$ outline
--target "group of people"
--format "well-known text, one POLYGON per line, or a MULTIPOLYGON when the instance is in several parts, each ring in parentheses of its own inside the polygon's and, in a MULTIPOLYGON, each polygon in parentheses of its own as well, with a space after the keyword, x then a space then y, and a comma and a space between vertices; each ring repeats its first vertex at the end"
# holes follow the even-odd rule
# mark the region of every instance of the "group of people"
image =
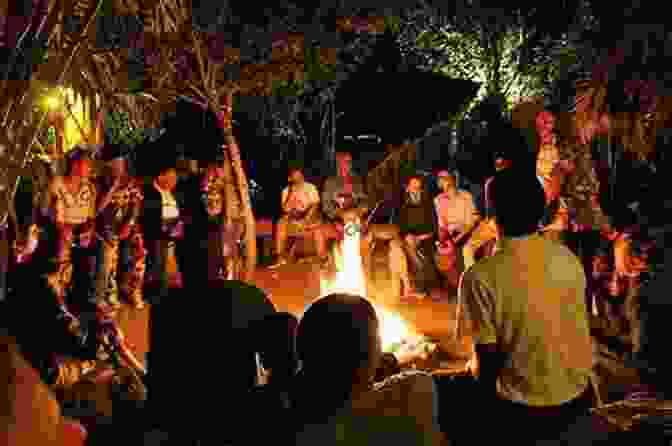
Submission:
MULTIPOLYGON (((39 219, 28 232, 27 243, 17 245, 18 264, 42 271, 43 283, 36 288, 14 282, 14 310, 23 308, 23 317, 11 310, 1 312, 20 346, 18 351, 10 338, 1 337, 0 364, 15 398, 2 401, 11 420, 2 426, 12 445, 46 441, 21 435, 47 435, 56 444, 79 431, 77 424, 66 420, 24 358, 33 366, 67 344, 54 345, 50 335, 25 324, 51 293, 62 317, 52 319, 73 331, 79 327, 78 348, 87 347, 86 312, 94 312, 91 339, 113 338, 111 343, 124 351, 123 334, 106 323, 120 293, 139 307, 143 298, 152 302, 149 370, 145 370, 148 399, 146 407, 124 407, 109 431, 101 428, 98 441, 182 444, 252 444, 280 440, 295 444, 404 442, 410 444, 442 444, 452 432, 439 432, 437 389, 430 375, 420 372, 380 373, 383 358, 377 316, 370 302, 359 296, 332 294, 312 303, 300 320, 278 312, 262 290, 226 276, 226 255, 242 234, 231 210, 240 205, 223 199, 228 174, 218 160, 205 165, 202 173, 180 183, 174 163, 158 163, 153 175, 142 181, 130 177, 120 152, 104 155, 114 174, 92 179, 89 159, 75 151, 65 176, 53 178, 39 219), (184 241, 204 240, 188 248, 205 250, 185 260, 184 241), (39 248, 49 253, 40 264, 39 248), (227 417, 215 408, 228 407, 227 417), (116 280, 120 269, 127 279, 116 280), (71 279, 73 269, 82 282, 71 279), (259 419, 269 424, 260 430, 259 419)), ((583 416, 602 399, 594 375, 595 357, 590 315, 601 308, 595 297, 608 272, 607 291, 618 296, 622 280, 634 285, 649 269, 653 251, 640 243, 637 228, 620 222, 605 228, 592 256, 588 275, 570 240, 571 212, 559 193, 569 168, 559 161, 541 172, 526 172, 501 152, 496 161, 497 172, 484 183, 483 204, 477 205, 470 193, 457 189, 455 175, 443 171, 437 176, 442 193, 431 198, 421 176, 410 177, 396 207, 396 223, 369 224, 367 234, 390 241, 390 267, 410 290, 422 291, 432 279, 422 260, 435 255, 457 259, 459 247, 467 267, 458 276, 459 335, 469 335, 475 346, 471 366, 482 392, 473 395, 479 413, 509 428, 509 433, 494 428, 473 435, 493 435, 482 441, 502 441, 508 434, 517 445, 564 438, 573 442, 583 416), (403 274, 414 273, 416 284, 403 274)), ((331 266, 327 240, 344 238, 344 225, 361 220, 380 206, 368 202, 364 181, 351 174, 349 153, 339 152, 339 177, 327 179, 321 196, 296 167, 290 171, 290 185, 281 195, 284 212, 277 231, 278 265, 287 262, 287 238, 298 231, 315 237, 322 266, 331 266)), ((635 352, 652 351, 656 339, 639 331, 633 338, 635 352)), ((59 329, 45 317, 36 323, 47 331, 59 329)), ((99 349, 89 347, 91 358, 98 358, 99 349)), ((63 378, 42 375, 50 384, 63 378)), ((135 359, 127 354, 121 359, 131 364, 135 359)))
MULTIPOLYGON (((436 174, 440 193, 433 198, 423 175, 413 175, 406 179, 403 191, 389 193, 381 203, 371 203, 363 177, 352 174, 352 155, 344 150, 337 152, 338 176, 326 178, 321 195, 315 185, 306 181, 302 167, 293 165, 289 171, 289 185, 282 191, 281 198, 283 214, 276 225, 275 240, 276 262, 270 267, 275 268, 288 262, 288 242, 291 237, 308 237, 315 241, 321 265, 325 268, 333 265, 328 246, 329 240, 343 240, 345 223, 357 220, 367 235, 361 239, 371 247, 372 241, 383 240, 388 243, 388 266, 395 280, 401 282, 403 297, 425 298, 433 288, 439 287, 441 270, 453 287, 457 288, 460 272, 471 267, 477 259, 493 253, 497 236, 493 220, 488 188, 491 179, 484 183, 481 203, 477 203, 471 192, 458 188, 456 171, 442 170, 436 174)), ((560 194, 566 171, 560 163, 541 180, 546 194, 546 210, 540 221, 538 230, 548 238, 559 241, 570 227, 567 206, 560 194)), ((495 171, 511 168, 513 161, 503 150, 496 153, 495 171)))
POLYGON ((29 201, 31 206, 16 206, 23 212, 13 227, 13 254, 10 259, 7 301, 22 315, 29 319, 38 320, 63 333, 67 341, 60 343, 53 337, 36 336, 20 328, 35 352, 35 364, 39 365, 44 378, 51 383, 71 383, 90 370, 98 360, 107 362, 113 349, 121 354, 142 374, 142 362, 133 356, 115 319, 123 300, 138 311, 143 309, 147 301, 157 302, 169 289, 184 287, 184 276, 196 281, 231 278, 242 232, 239 201, 235 192, 225 191, 233 186, 222 156, 202 163, 199 171, 180 179, 178 161, 159 156, 143 178, 129 174, 129 151, 112 144, 96 149, 78 147, 69 152, 64 174, 51 176, 44 191, 33 190, 29 197, 17 196, 17 201, 29 201), (53 298, 37 297, 46 293, 53 298))

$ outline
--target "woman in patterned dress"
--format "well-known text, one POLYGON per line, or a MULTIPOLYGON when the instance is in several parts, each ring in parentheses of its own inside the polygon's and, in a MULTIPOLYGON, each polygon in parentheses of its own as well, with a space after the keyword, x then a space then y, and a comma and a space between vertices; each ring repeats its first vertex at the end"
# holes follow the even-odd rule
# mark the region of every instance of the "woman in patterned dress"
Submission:
POLYGON ((128 301, 138 309, 143 308, 142 289, 144 276, 145 258, 143 236, 139 226, 139 219, 143 201, 143 193, 141 184, 128 174, 127 154, 120 146, 108 146, 101 153, 102 160, 109 163, 110 175, 103 176, 100 183, 101 199, 98 205, 98 210, 104 242, 102 249, 102 267, 98 270, 97 291, 101 299, 116 306, 119 304, 119 294, 124 294, 128 301))
POLYGON ((91 158, 85 149, 77 147, 69 154, 66 176, 55 176, 50 183, 47 200, 47 205, 58 246, 55 258, 55 266, 51 282, 55 287, 60 300, 63 301, 68 290, 74 286, 72 294, 87 298, 91 301, 95 301, 96 246, 97 242, 95 228, 97 188, 90 178, 91 158))

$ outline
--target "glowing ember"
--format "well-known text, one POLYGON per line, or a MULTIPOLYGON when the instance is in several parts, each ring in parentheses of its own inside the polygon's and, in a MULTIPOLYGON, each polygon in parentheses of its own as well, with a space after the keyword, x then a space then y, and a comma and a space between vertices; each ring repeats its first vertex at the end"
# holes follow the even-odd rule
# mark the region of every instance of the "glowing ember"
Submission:
MULTIPOLYGON (((358 295, 368 297, 365 277, 361 259, 360 242, 361 237, 359 231, 352 224, 345 227, 345 236, 342 247, 342 257, 336 249, 334 256, 336 260, 337 270, 335 280, 331 280, 321 277, 321 296, 339 292, 358 295)), ((398 313, 387 310, 374 304, 380 324, 380 332, 384 351, 392 353, 404 345, 417 345, 423 339, 410 328, 409 324, 402 319, 398 313)))

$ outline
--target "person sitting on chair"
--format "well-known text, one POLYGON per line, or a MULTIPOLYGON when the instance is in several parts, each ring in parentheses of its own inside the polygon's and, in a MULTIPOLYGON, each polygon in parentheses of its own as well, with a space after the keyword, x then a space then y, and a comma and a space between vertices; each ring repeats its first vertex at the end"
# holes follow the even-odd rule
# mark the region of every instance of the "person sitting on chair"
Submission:
POLYGON ((455 176, 447 171, 443 171, 438 174, 440 186, 442 191, 434 200, 436 210, 438 218, 439 234, 439 242, 442 244, 451 243, 459 247, 466 243, 472 231, 479 221, 478 213, 476 209, 472 194, 466 191, 457 188, 455 176))
POLYGON ((424 188, 424 180, 422 176, 416 175, 409 178, 399 212, 399 219, 400 233, 403 238, 406 255, 413 270, 415 282, 415 290, 419 298, 425 297, 434 283, 439 279, 434 263, 434 241, 436 234, 436 226, 434 210, 432 200, 428 193, 424 188))
POLYGON ((328 178, 325 182, 322 193, 322 209, 327 221, 315 234, 321 266, 325 268, 330 263, 327 251, 327 240, 331 238, 342 239, 344 218, 349 219, 357 214, 360 218, 367 213, 370 207, 364 181, 361 177, 353 175, 351 167, 352 157, 350 153, 340 149, 336 154, 336 158, 338 165, 338 176, 328 178))
POLYGON ((276 267, 287 263, 287 244, 289 236, 296 233, 303 233, 317 228, 320 222, 319 208, 320 198, 317 188, 311 183, 305 181, 303 168, 297 165, 289 167, 288 186, 284 188, 281 195, 283 215, 278 222, 276 228, 275 240, 277 260, 272 267, 276 267))

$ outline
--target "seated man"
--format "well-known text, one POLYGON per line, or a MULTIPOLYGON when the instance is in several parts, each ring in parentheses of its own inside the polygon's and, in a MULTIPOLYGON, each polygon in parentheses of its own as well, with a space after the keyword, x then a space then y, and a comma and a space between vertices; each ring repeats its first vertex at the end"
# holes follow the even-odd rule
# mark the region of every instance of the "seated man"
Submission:
MULTIPOLYGON (((289 168, 289 184, 281 193, 283 215, 277 224, 275 237, 277 261, 272 267, 277 267, 287 263, 287 242, 290 235, 298 233, 303 233, 317 228, 320 222, 319 210, 320 198, 317 188, 311 183, 305 181, 303 167, 295 166, 289 168)), ((318 253, 323 254, 318 248, 318 253)))
POLYGON ((352 174, 351 169, 352 156, 347 151, 339 150, 336 155, 338 166, 338 176, 327 178, 324 184, 322 194, 322 210, 326 220, 325 224, 321 225, 320 230, 316 232, 316 238, 321 265, 325 268, 329 263, 327 248, 327 240, 334 239, 341 240, 343 236, 343 217, 347 217, 347 210, 352 211, 356 209, 357 216, 362 217, 369 209, 368 198, 363 178, 352 174))
POLYGON ((410 178, 404 193, 399 213, 399 220, 400 232, 405 242, 404 246, 408 260, 413 269, 415 284, 415 290, 419 298, 425 297, 432 287, 436 284, 438 277, 434 262, 434 241, 436 233, 436 226, 434 210, 432 200, 428 193, 423 186, 424 181, 423 177, 418 175, 410 178))
POLYGON ((438 218, 439 234, 439 243, 444 244, 451 243, 457 247, 460 247, 466 243, 471 235, 471 231, 476 227, 480 219, 471 193, 457 188, 455 176, 447 171, 443 171, 438 174, 440 187, 442 191, 434 200, 436 210, 438 218))
MULTIPOLYGON (((326 268, 330 264, 327 252, 327 240, 332 239, 343 240, 343 234, 344 222, 360 220, 369 212, 370 207, 364 181, 359 177, 351 174, 351 167, 352 157, 348 152, 340 150, 336 155, 339 176, 327 178, 322 193, 322 202, 323 212, 327 220, 315 234, 322 268, 326 268)), ((403 250, 402 243, 398 235, 397 228, 393 225, 369 225, 367 237, 362 239, 363 243, 368 243, 374 238, 390 241, 388 256, 389 267, 394 281, 399 280, 406 287, 410 287, 410 281, 408 277, 407 262, 403 250)))

